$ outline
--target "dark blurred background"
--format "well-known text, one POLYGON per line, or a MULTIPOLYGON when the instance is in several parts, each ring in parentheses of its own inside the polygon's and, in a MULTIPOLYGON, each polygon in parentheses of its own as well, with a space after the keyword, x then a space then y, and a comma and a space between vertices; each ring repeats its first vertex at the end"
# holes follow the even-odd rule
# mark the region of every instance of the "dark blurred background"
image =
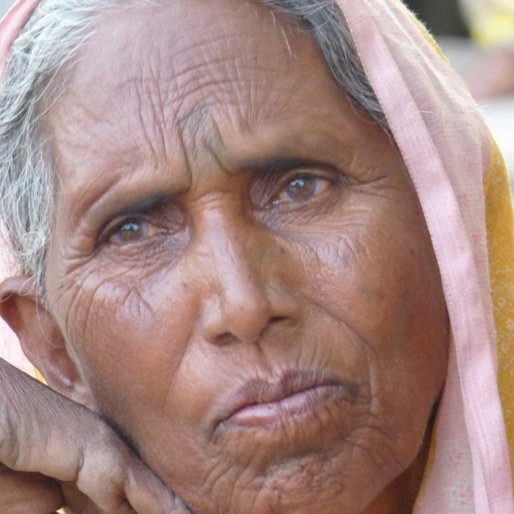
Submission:
POLYGON ((428 26, 434 35, 443 35, 468 36, 468 32, 463 20, 456 0, 403 0, 428 26))

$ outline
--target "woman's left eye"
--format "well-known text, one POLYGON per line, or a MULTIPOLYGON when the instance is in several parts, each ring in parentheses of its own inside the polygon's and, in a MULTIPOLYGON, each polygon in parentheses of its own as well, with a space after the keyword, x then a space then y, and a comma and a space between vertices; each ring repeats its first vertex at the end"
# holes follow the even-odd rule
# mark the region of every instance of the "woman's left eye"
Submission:
POLYGON ((142 219, 135 219, 131 220, 127 220, 119 224, 112 229, 109 234, 107 240, 108 243, 122 246, 130 244, 139 243, 154 235, 157 229, 147 221, 142 219))
POLYGON ((328 178, 310 175, 303 175, 290 178, 272 200, 273 205, 285 204, 286 203, 299 203, 308 201, 322 193, 332 185, 332 181, 328 178))

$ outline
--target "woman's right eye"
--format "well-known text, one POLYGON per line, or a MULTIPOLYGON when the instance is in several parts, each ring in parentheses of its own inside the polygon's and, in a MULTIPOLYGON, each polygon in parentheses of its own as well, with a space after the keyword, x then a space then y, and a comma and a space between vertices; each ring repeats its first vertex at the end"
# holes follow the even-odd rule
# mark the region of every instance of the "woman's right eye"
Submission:
POLYGON ((127 247, 127 251, 132 246, 135 250, 138 245, 158 245, 164 237, 174 236, 176 242, 181 240, 180 234, 184 232, 186 221, 182 209, 177 205, 161 195, 156 195, 143 200, 111 215, 98 230, 96 237, 96 248, 105 247, 122 248, 127 247))

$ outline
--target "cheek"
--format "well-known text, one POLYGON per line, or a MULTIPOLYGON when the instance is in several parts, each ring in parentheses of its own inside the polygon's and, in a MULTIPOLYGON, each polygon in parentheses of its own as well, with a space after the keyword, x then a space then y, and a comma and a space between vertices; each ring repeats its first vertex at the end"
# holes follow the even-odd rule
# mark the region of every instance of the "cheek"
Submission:
POLYGON ((397 459, 406 464, 416 455, 423 437, 430 412, 442 389, 446 374, 448 335, 448 326, 445 303, 437 265, 427 230, 414 200, 411 205, 391 202, 385 208, 356 208, 345 216, 339 226, 318 235, 318 241, 310 255, 306 253, 303 267, 306 271, 300 288, 312 304, 339 322, 341 328, 349 334, 349 339, 366 355, 372 401, 372 413, 389 440, 395 442, 397 459), (407 427, 404 419, 410 419, 407 427))
POLYGON ((187 286, 179 281, 174 281, 163 272, 136 277, 129 273, 106 278, 97 273, 88 275, 68 303, 66 322, 66 339, 70 341, 78 355, 79 363, 96 399, 99 409, 107 414, 121 426, 130 427, 141 409, 152 409, 156 412, 165 410, 169 390, 186 352, 194 317, 187 293, 187 286))

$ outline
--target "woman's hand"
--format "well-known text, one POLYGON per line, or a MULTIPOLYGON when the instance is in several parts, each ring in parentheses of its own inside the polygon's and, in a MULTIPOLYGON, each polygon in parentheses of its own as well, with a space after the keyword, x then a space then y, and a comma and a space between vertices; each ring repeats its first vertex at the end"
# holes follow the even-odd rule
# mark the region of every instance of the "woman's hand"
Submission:
POLYGON ((89 410, 57 394, 0 359, 0 513, 5 514, 47 514, 65 506, 68 512, 74 514, 95 514, 99 513, 118 514, 175 514, 189 512, 131 451, 101 418, 89 410))

